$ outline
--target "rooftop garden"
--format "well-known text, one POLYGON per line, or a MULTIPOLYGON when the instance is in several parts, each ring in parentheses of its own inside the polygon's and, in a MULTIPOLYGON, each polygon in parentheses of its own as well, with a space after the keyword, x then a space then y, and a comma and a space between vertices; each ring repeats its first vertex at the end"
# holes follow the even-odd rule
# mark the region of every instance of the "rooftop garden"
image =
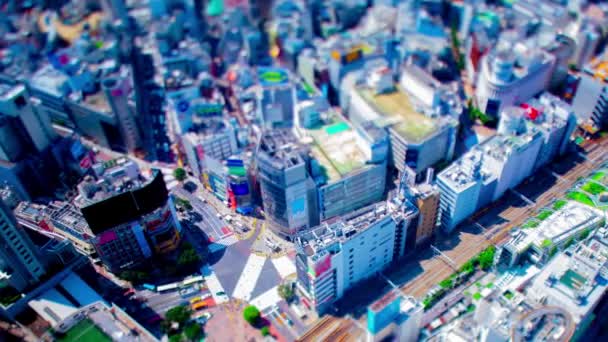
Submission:
POLYGON ((584 193, 577 191, 572 191, 568 193, 567 193, 566 197, 571 200, 590 206, 595 206, 594 202, 593 201, 589 196, 584 193))

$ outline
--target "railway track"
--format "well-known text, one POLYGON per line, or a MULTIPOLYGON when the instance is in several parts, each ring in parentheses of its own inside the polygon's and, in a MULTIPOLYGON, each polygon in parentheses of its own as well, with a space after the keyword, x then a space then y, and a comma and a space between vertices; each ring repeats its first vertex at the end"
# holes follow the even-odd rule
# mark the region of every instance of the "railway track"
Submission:
MULTIPOLYGON (((578 178, 588 175, 608 160, 608 139, 603 139, 586 149, 586 160, 578 164, 561 176, 553 187, 536 197, 534 206, 508 207, 499 212, 497 216, 508 219, 506 222, 489 227, 486 231, 480 234, 468 233, 461 231, 459 237, 461 242, 448 251, 444 251, 455 263, 459 267, 489 245, 494 244, 501 244, 508 240, 511 227, 520 225, 539 209, 548 205, 556 199, 561 197, 577 182, 578 178)), ((401 287, 402 291, 406 294, 421 298, 434 286, 453 272, 452 267, 445 261, 436 256, 427 260, 418 260, 413 262, 423 268, 424 271, 401 287)), ((331 316, 325 316, 302 337, 297 341, 349 341, 347 332, 351 330, 354 323, 331 316), (336 330, 327 334, 328 328, 332 328, 336 330)), ((473 216, 474 220, 479 221, 491 214, 485 208, 483 214, 473 216)), ((408 269, 408 263, 403 267, 408 269)))

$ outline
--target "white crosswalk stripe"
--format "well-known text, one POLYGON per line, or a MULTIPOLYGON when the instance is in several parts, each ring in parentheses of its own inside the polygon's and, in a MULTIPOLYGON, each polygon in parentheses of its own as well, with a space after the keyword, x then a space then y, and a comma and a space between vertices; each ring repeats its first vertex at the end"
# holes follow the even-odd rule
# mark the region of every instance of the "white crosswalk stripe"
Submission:
POLYGON ((271 260, 275 268, 279 274, 282 279, 285 278, 290 275, 296 273, 296 268, 294 264, 288 256, 284 256, 274 259, 271 260))
POLYGON ((204 276, 205 281, 217 305, 227 302, 229 299, 227 295, 221 293, 224 293, 224 289, 215 273, 208 266, 204 266, 201 270, 201 272, 204 276))
POLYGON ((278 286, 276 286, 265 292, 251 301, 250 304, 255 306, 261 311, 265 310, 277 304, 282 300, 278 293, 278 286))
POLYGON ((234 244, 239 241, 237 237, 235 235, 231 235, 227 237, 217 241, 210 244, 208 248, 210 253, 213 253, 220 250, 225 249, 225 248, 234 244))
POLYGON ((232 297, 241 299, 247 301, 251 300, 251 296, 260 275, 262 271, 263 266, 267 258, 252 254, 251 254, 243 270, 232 295, 232 297))

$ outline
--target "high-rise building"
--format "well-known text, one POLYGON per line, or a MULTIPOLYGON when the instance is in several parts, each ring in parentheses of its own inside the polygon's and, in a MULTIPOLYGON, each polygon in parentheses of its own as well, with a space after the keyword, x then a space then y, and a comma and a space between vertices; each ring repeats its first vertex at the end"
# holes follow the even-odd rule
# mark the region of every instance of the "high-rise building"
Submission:
POLYGON ((51 127, 49 119, 45 112, 37 111, 32 104, 24 85, 3 83, 0 86, 0 180, 9 184, 18 193, 20 197, 26 199, 52 193, 53 187, 57 184, 58 166, 51 152, 51 144, 57 137, 51 127))
POLYGON ((461 222, 477 210, 498 199, 508 190, 514 188, 538 169, 565 152, 576 124, 572 111, 569 105, 549 94, 544 94, 539 98, 517 107, 508 107, 502 112, 498 130, 499 133, 476 146, 438 175, 438 185, 441 193, 440 206, 442 228, 450 232, 461 222))
POLYGON ((303 295, 302 300, 308 306, 321 314, 327 311, 336 300, 340 299, 349 288, 381 271, 406 253, 407 238, 412 235, 404 231, 412 228, 411 222, 415 220, 416 212, 415 208, 393 210, 385 202, 363 208, 341 217, 337 220, 323 223, 319 226, 300 234, 296 239, 296 251, 297 286, 303 295))
POLYGON ((153 169, 149 177, 145 177, 134 162, 124 158, 96 164, 92 167, 96 176, 87 176, 78 186, 79 194, 74 203, 79 207, 93 235, 91 242, 103 263, 113 272, 138 266, 154 254, 163 254, 175 250, 181 240, 181 227, 177 217, 172 199, 169 195, 161 172, 153 169))
POLYGON ((170 148, 170 142, 167 132, 166 122, 164 108, 165 100, 164 93, 160 86, 154 82, 155 72, 154 62, 152 55, 138 46, 131 46, 130 57, 133 79, 133 83, 135 94, 135 100, 136 114, 142 138, 143 149, 146 154, 146 159, 168 162, 173 161, 174 156, 170 148))
POLYGON ((315 185, 307 170, 307 153, 304 146, 298 143, 293 134, 286 130, 272 130, 264 133, 259 144, 257 156, 258 178, 265 215, 270 223, 270 227, 280 236, 290 240, 298 231, 315 226, 318 222, 317 197, 315 185))
POLYGON ((14 288, 18 291, 22 291, 28 286, 36 283, 45 273, 45 265, 41 258, 39 249, 32 242, 24 231, 19 227, 15 218, 11 210, 0 200, 0 233, 0 284, 4 286, 8 285, 14 288))
POLYGON ((258 79, 260 86, 258 93, 258 107, 261 112, 260 115, 263 121, 264 126, 268 128, 287 128, 293 126, 295 106, 295 86, 292 80, 289 79, 289 75, 286 70, 273 68, 262 67, 258 69, 258 79))
POLYGON ((119 76, 106 78, 101 81, 101 85, 104 91, 107 100, 117 120, 119 129, 126 148, 127 152, 132 153, 141 148, 141 139, 139 129, 136 118, 129 105, 129 98, 131 87, 128 75, 117 75, 119 76))

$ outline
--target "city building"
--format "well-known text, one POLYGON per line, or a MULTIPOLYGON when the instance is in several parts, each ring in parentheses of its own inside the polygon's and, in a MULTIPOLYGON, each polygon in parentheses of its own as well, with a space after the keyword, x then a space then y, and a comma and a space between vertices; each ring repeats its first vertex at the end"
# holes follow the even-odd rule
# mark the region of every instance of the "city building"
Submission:
POLYGON ((384 131, 371 127, 366 131, 362 128, 355 130, 344 118, 330 110, 323 110, 324 106, 315 105, 307 100, 300 103, 298 114, 300 123, 295 127, 296 134, 301 141, 308 144, 311 158, 310 175, 314 180, 318 190, 318 204, 319 220, 323 221, 333 217, 342 215, 381 200, 384 196, 387 176, 388 140, 384 131))
POLYGON ((602 211, 577 202, 569 201, 566 205, 541 222, 533 229, 519 229, 512 233, 511 239, 499 249, 496 259, 498 263, 505 263, 511 267, 521 262, 525 259, 533 263, 540 264, 546 263, 555 252, 562 249, 575 238, 579 237, 605 225, 605 217, 602 211))
POLYGON ((437 183, 441 193, 440 207, 441 224, 445 230, 451 231, 461 222, 479 209, 501 197, 506 191, 515 187, 539 168, 565 152, 575 125, 574 115, 568 105, 548 94, 543 94, 538 100, 516 107, 508 107, 502 113, 499 125, 498 134, 477 145, 439 174, 437 183))
POLYGON ((294 82, 290 77, 287 71, 283 69, 264 67, 260 67, 257 74, 258 78, 259 86, 257 90, 257 107, 259 111, 259 116, 262 120, 264 127, 272 129, 277 128, 288 128, 293 126, 294 115, 296 99, 295 96, 295 86, 294 82))
POLYGON ((236 136, 236 131, 230 122, 219 117, 220 118, 207 118, 195 119, 195 121, 199 121, 191 131, 181 136, 181 142, 189 165, 195 177, 202 179, 206 169, 211 168, 213 162, 222 162, 238 151, 236 136))
POLYGON ((419 212, 415 241, 417 246, 427 243, 433 238, 437 229, 437 219, 439 214, 440 194, 439 189, 429 181, 408 188, 408 200, 412 202, 419 212))
POLYGON ((514 43, 517 38, 508 36, 490 52, 481 59, 481 65, 475 91, 475 101, 478 108, 484 113, 492 117, 498 117, 505 107, 516 105, 526 101, 547 89, 555 66, 555 56, 541 49, 514 43))
POLYGON ((422 304, 412 297, 405 297, 399 290, 394 289, 367 307, 367 326, 368 336, 367 341, 383 341, 388 338, 393 338, 399 341, 410 342, 418 341, 419 334, 422 317, 424 311, 422 304))
POLYGON ((108 103, 116 118, 123 142, 127 152, 133 153, 142 147, 139 129, 136 118, 129 105, 129 97, 131 88, 130 84, 131 80, 126 69, 122 69, 125 71, 115 77, 106 77, 100 82, 108 103))
POLYGON ((94 235, 89 228, 80 211, 72 204, 68 202, 55 201, 45 205, 23 201, 16 206, 14 213, 19 224, 29 229, 34 230, 46 236, 59 240, 66 240, 70 242, 78 252, 84 255, 93 255, 95 250, 89 241, 94 235))
POLYGON ((315 226, 318 222, 318 212, 316 186, 307 169, 308 154, 304 145, 300 144, 290 131, 277 129, 264 132, 259 144, 256 161, 258 170, 258 180, 260 187, 263 209, 271 227, 280 236, 290 240, 298 231, 315 226))
MULTIPOLYGON (((95 331, 96 333, 114 341, 126 340, 138 342, 148 341, 153 342, 160 341, 157 337, 144 327, 138 323, 135 319, 118 306, 112 303, 111 305, 100 300, 79 308, 72 312, 62 320, 56 323, 48 315, 44 318, 50 319, 53 324, 55 331, 61 334, 70 334, 72 329, 79 331, 84 328, 88 331, 95 331)), ((52 309, 58 310, 57 306, 52 309)), ((59 303, 65 304, 63 301, 59 303)))
POLYGON ((75 198, 75 205, 79 207, 85 220, 94 236, 90 240, 102 262, 113 272, 138 266, 153 255, 169 253, 177 248, 181 240, 181 227, 176 214, 173 201, 169 195, 161 172, 153 169, 147 177, 142 174, 134 162, 125 158, 120 158, 103 163, 93 164, 94 176, 86 176, 78 186, 79 195, 75 198))
POLYGON ((350 92, 350 101, 348 105, 348 116, 356 126, 370 122, 377 127, 386 129, 390 140, 392 165, 402 173, 408 167, 415 170, 418 175, 431 166, 443 160, 450 161, 454 150, 459 117, 462 112, 462 104, 446 89, 439 86, 438 82, 423 70, 415 66, 405 66, 400 84, 392 84, 390 70, 381 65, 362 73, 350 92))
POLYGON ((11 186, 20 198, 28 199, 51 194, 58 183, 59 168, 51 149, 57 137, 51 127, 49 119, 44 112, 38 111, 30 99, 26 89, 23 85, 5 82, 0 82, 0 180, 11 186))
POLYGON ((310 308, 322 314, 328 310, 335 301, 343 297, 347 290, 356 284, 373 276, 407 253, 406 246, 411 235, 409 231, 417 213, 415 208, 400 208, 396 210, 384 203, 380 203, 365 207, 334 220, 328 221, 312 229, 299 234, 296 239, 296 252, 297 286, 302 294, 304 303, 310 308))
POLYGON ((32 285, 36 284, 46 272, 46 267, 40 252, 27 235, 19 226, 11 210, 2 202, 0 206, 0 284, 4 287, 9 286, 20 292, 32 285))
POLYGON ((592 237, 555 256, 540 272, 532 281, 526 292, 529 297, 534 299, 536 303, 542 303, 547 306, 557 306, 568 312, 575 326, 579 331, 586 326, 595 318, 594 311, 604 296, 608 287, 607 282, 607 264, 606 254, 608 250, 606 228, 600 228, 592 237))

